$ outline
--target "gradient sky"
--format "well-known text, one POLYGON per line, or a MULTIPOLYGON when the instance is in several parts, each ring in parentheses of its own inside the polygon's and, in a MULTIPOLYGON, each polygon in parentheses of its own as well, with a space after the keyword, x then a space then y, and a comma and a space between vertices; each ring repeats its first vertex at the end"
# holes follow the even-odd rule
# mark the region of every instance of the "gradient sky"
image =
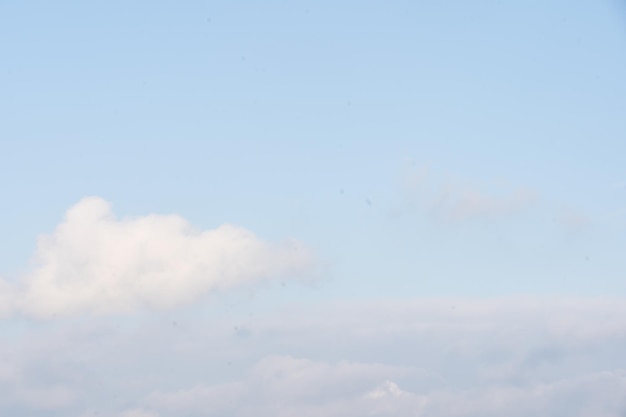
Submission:
MULTIPOLYGON (((0 2, 0 188, 3 198, 0 220, 0 315, 4 314, 2 334, 18 348, 35 340, 57 340, 56 326, 81 336, 82 323, 50 320, 55 314, 84 317, 114 314, 118 324, 138 321, 139 334, 171 314, 219 323, 214 314, 241 316, 304 302, 326 312, 328 303, 379 303, 382 299, 465 300, 492 298, 486 305, 513 297, 582 297, 591 317, 605 317, 591 297, 626 297, 626 6, 622 1, 330 2, 110 1, 0 2), (173 297, 169 299, 139 278, 111 284, 110 295, 119 305, 75 295, 98 287, 105 252, 89 237, 99 212, 109 221, 99 229, 112 250, 128 244, 128 257, 115 258, 140 275, 156 263, 133 244, 135 238, 157 243, 168 263, 161 275, 173 297), (234 239, 237 230, 252 233, 245 254, 233 246, 233 265, 185 258, 183 247, 201 254, 221 239, 234 239), (170 214, 199 230, 218 230, 199 243, 170 228, 170 214), (66 300, 50 294, 62 287, 68 269, 83 277, 66 300), (208 304, 189 294, 202 286, 210 299, 208 304), (294 238, 308 255, 298 251, 284 241, 294 238), (227 283, 215 270, 233 272, 227 283), (176 262, 195 270, 187 276, 176 262), (263 268, 251 261, 268 258, 263 268), (183 275, 187 286, 174 284, 183 275)), ((158 401, 146 401, 123 416, 187 415, 158 401)), ((0 401, 15 416, 39 416, 24 393, 0 401)), ((248 351, 249 362, 279 353, 293 355, 289 344, 248 351)), ((115 333, 131 359, 147 344, 115 333)), ((300 354, 308 360, 358 360, 357 356, 300 354)), ((395 356, 389 347, 370 357, 384 363, 395 356)), ((84 404, 71 403, 72 412, 59 407, 57 415, 79 415, 84 404)), ((41 352, 15 360, 34 368, 41 352)), ((196 381, 189 363, 180 381, 196 381)), ((167 388, 145 385, 136 396, 167 388)), ((220 411, 221 415, 246 416, 245 411, 220 411)))

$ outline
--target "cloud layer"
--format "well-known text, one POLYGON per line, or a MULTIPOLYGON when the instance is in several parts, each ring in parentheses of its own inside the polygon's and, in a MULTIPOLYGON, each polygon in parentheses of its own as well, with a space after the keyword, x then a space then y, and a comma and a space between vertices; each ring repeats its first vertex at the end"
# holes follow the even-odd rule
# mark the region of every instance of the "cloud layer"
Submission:
POLYGON ((41 237, 38 243, 34 270, 24 278, 17 289, 3 282, 0 291, 0 313, 15 310, 39 317, 83 313, 104 313, 127 312, 143 307, 165 309, 197 300, 211 292, 279 277, 296 277, 310 272, 314 265, 313 255, 303 244, 292 240, 277 244, 265 242, 246 229, 225 224, 213 230, 198 231, 182 218, 175 215, 148 215, 143 217, 118 219, 112 213, 109 203, 99 198, 86 198, 68 210, 64 220, 51 235, 41 237))
POLYGON ((250 343, 258 343, 259 354, 268 343, 267 351, 289 352, 297 355, 264 355, 236 380, 224 383, 200 384, 167 392, 158 389, 139 401, 140 406, 164 416, 286 416, 358 417, 362 415, 440 417, 481 417, 542 415, 561 416, 623 416, 626 411, 626 364, 621 353, 626 346, 625 304, 619 299, 500 298, 491 300, 451 299, 423 299, 353 304, 345 303, 292 311, 257 324, 250 343))
POLYGON ((123 326, 111 318, 93 318, 83 322, 47 322, 37 331, 20 335, 1 333, 0 354, 8 365, 0 367, 0 414, 12 415, 47 416, 170 417, 222 416, 241 417, 359 417, 365 415, 396 417, 481 417, 542 415, 576 417, 622 417, 626 411, 626 362, 623 353, 626 348, 626 303, 624 299, 558 298, 520 298, 458 299, 415 299, 355 303, 339 302, 306 307, 285 307, 253 317, 198 316, 178 317, 176 327, 168 317, 154 317, 123 326), (244 324, 250 335, 241 339, 235 327, 244 324))
POLYGON ((367 372, 374 365, 363 363, 353 363, 343 376, 341 370, 345 365, 284 358, 271 358, 271 366, 267 367, 265 358, 240 382, 210 386, 199 386, 170 393, 155 392, 142 401, 158 416, 210 416, 233 415, 240 417, 264 416, 287 417, 292 416, 315 417, 359 417, 365 415, 396 417, 414 416, 425 417, 497 417, 502 415, 524 417, 530 415, 573 416, 621 416, 626 409, 626 371, 600 372, 527 386, 487 385, 457 390, 442 388, 419 390, 407 390, 385 376, 400 372, 380 366, 378 374, 367 372), (307 374, 315 374, 317 378, 309 379, 307 374))

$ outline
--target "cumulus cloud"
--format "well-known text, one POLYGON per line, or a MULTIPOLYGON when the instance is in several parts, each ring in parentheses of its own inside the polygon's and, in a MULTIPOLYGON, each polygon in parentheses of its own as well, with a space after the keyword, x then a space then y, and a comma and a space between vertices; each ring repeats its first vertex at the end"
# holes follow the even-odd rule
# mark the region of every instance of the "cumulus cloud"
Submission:
POLYGON ((65 218, 52 234, 39 238, 34 270, 23 278, 18 289, 0 282, 0 311, 17 310, 39 317, 87 312, 94 313, 111 313, 132 311, 142 307, 165 309, 194 301, 211 292, 279 277, 296 277, 310 272, 314 264, 312 253, 301 243, 291 240, 278 244, 263 241, 248 230, 232 225, 223 225, 215 229, 202 231, 195 229, 184 219, 176 215, 148 215, 143 217, 118 219, 112 212, 109 203, 100 198, 85 198, 67 211, 65 218))

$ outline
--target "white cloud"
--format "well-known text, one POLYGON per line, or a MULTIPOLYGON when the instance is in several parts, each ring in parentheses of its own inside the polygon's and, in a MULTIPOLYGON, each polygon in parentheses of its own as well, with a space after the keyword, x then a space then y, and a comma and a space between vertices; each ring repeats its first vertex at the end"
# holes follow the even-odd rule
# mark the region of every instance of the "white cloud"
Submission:
POLYGON ((144 307, 161 309, 169 308, 197 300, 210 292, 275 278, 298 276, 310 272, 314 262, 312 253, 298 241, 286 241, 280 244, 265 242, 246 229, 225 224, 213 230, 198 231, 182 218, 175 215, 148 215, 143 217, 118 219, 112 214, 109 203, 99 198, 86 198, 68 210, 64 220, 52 234, 40 238, 35 259, 36 266, 32 272, 23 278, 18 290, 0 282, 0 310, 18 309, 26 314, 42 317, 88 312, 93 313, 129 312, 144 307))

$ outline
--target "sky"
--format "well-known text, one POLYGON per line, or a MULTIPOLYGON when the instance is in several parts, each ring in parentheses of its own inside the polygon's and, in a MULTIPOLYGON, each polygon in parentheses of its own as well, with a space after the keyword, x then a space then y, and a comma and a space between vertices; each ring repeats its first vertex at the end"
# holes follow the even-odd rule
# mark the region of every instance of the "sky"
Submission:
POLYGON ((0 224, 0 415, 137 417, 250 416, 522 416, 531 415, 623 417, 626 413, 626 256, 626 118, 626 3, 617 0, 583 1, 382 2, 75 1, 0 3, 0 188, 3 197, 0 224))

